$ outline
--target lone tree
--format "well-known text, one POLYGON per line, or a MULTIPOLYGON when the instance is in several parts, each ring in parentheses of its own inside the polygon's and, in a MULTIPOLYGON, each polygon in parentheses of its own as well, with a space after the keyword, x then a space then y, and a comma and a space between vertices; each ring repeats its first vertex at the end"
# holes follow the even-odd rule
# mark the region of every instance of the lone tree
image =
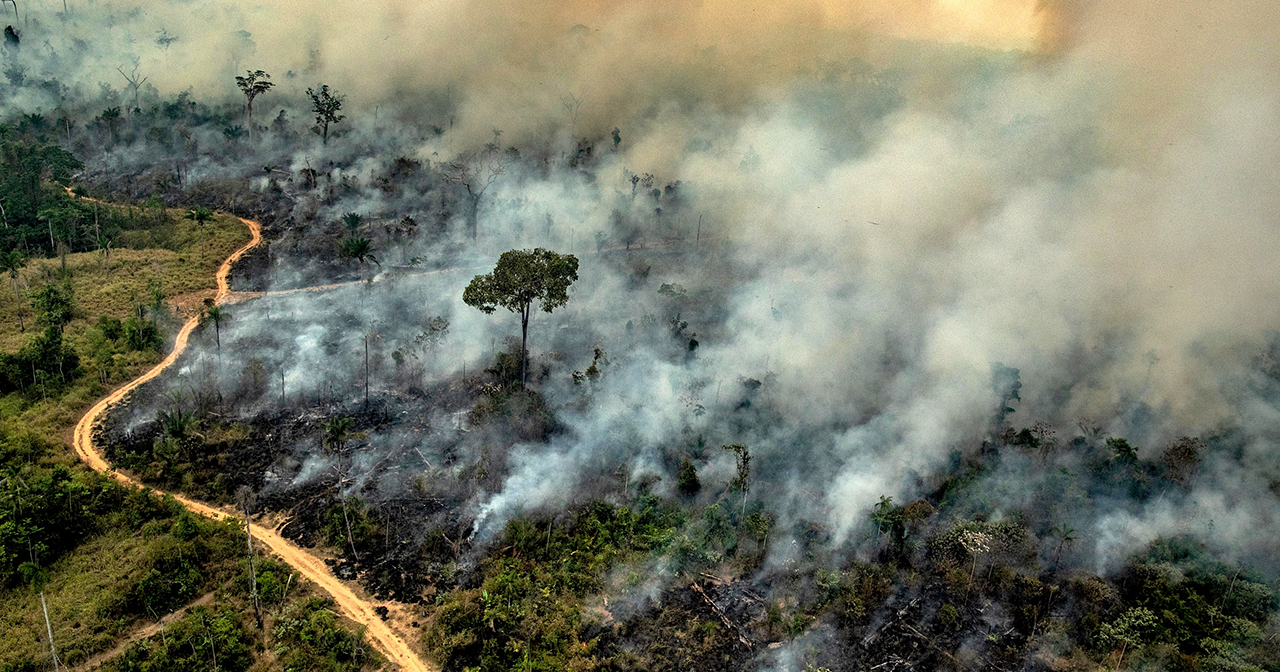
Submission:
POLYGON ((577 280, 578 260, 574 255, 562 255, 540 248, 532 250, 512 250, 502 254, 492 273, 475 277, 464 290, 463 299, 466 304, 477 308, 487 314, 491 314, 500 306, 520 315, 522 328, 521 355, 521 385, 527 384, 527 332, 534 301, 539 301, 541 310, 548 313, 567 303, 569 286, 577 280))
POLYGON ((356 433, 351 431, 354 422, 353 418, 343 417, 324 422, 322 426, 323 432, 323 444, 326 451, 337 458, 338 476, 337 493, 341 503, 349 548, 357 561, 359 557, 355 547, 351 530, 346 498, 342 491, 346 473, 342 466, 342 452, 348 440, 365 438, 364 433, 356 433))
POLYGON ((327 145, 327 137, 330 124, 335 124, 344 119, 345 115, 338 114, 346 97, 332 93, 328 85, 322 85, 319 91, 308 88, 306 92, 312 101, 317 126, 312 130, 317 130, 322 136, 323 144, 327 145))
POLYGON ((219 354, 220 356, 220 324, 230 316, 217 304, 210 299, 205 299, 204 316, 213 322, 215 327, 215 338, 219 354))
POLYGON ((254 99, 260 94, 264 93, 273 87, 274 83, 270 81, 270 75, 262 70, 248 71, 245 77, 238 76, 234 77, 246 100, 247 122, 250 138, 252 138, 254 130, 252 107, 254 99))

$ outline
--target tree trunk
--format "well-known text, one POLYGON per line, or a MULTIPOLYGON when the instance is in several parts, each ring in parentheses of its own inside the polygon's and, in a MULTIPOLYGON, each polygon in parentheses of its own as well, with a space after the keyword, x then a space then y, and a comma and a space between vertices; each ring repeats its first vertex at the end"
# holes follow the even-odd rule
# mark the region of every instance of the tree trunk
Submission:
POLYGON ((472 234, 473 242, 478 241, 478 209, 480 198, 480 194, 470 194, 469 199, 468 224, 472 234))
POLYGON ((530 307, 526 306, 522 312, 522 336, 521 359, 521 383, 523 389, 527 384, 527 331, 529 320, 530 307))
POLYGON ((55 672, 60 669, 59 661, 54 644, 51 626, 47 611, 44 592, 42 590, 40 594, 41 599, 42 609, 46 625, 49 641, 50 650, 55 672))
POLYGON ((259 631, 263 629, 263 623, 256 585, 256 571, 254 565, 254 556, 248 508, 244 509, 246 529, 246 538, 248 553, 249 566, 251 574, 250 583, 252 599, 255 612, 255 617, 259 631))

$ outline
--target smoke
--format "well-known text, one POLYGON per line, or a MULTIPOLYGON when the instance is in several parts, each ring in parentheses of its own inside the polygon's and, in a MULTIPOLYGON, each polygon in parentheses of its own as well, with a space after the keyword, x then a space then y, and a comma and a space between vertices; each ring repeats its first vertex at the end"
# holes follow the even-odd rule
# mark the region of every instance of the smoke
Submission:
MULTIPOLYGON (((1256 353, 1280 320, 1276 212, 1280 210, 1280 57, 1269 48, 1280 27, 1280 11, 1243 2, 788 2, 753 8, 737 3, 472 3, 457 1, 427 5, 334 3, 101 3, 71 10, 65 35, 49 34, 51 58, 23 63, 88 95, 136 64, 159 100, 191 87, 195 98, 235 111, 234 73, 263 67, 281 84, 255 103, 259 123, 285 108, 295 130, 262 140, 259 148, 292 168, 295 222, 274 247, 273 289, 304 286, 330 270, 301 248, 345 212, 363 212, 381 227, 405 214, 460 229, 459 209, 446 207, 449 164, 489 143, 521 150, 481 200, 479 244, 461 235, 385 245, 383 264, 419 267, 361 288, 273 297, 243 307, 222 338, 231 358, 257 357, 282 368, 295 394, 355 395, 362 377, 351 357, 376 321, 385 388, 391 354, 422 330, 421 315, 449 317, 451 334, 422 372, 439 380, 484 366, 512 327, 510 315, 483 316, 459 302, 465 282, 509 247, 549 246, 582 256, 581 278, 566 309, 534 318, 532 345, 554 373, 541 387, 562 428, 547 442, 511 446, 501 487, 471 502, 481 539, 519 511, 562 506, 622 465, 672 488, 672 460, 703 435, 713 449, 694 457, 718 490, 734 471, 720 444, 747 443, 756 457, 756 493, 790 523, 813 519, 828 526, 837 542, 860 540, 869 507, 886 494, 900 501, 923 494, 929 476, 991 436, 998 399, 990 381, 993 362, 1019 369, 1023 388, 1014 423, 1044 421, 1067 432, 1082 421, 1133 440, 1148 458, 1175 437, 1238 428, 1249 440, 1245 459, 1216 454, 1188 493, 1137 508, 1098 508, 1093 563, 1106 568, 1155 535, 1188 529, 1242 556, 1257 557, 1275 534, 1274 394, 1253 384, 1256 353), (324 81, 348 96, 350 117, 327 147, 295 127, 308 116, 301 90, 324 81), (376 186, 397 156, 420 160, 423 175, 402 190, 376 186), (586 389, 567 375, 587 366, 596 346, 612 358, 586 389), (325 198, 304 195, 299 175, 314 166, 331 189, 325 198), (663 284, 681 286, 683 295, 657 293, 663 284)), ((201 151, 191 179, 260 171, 259 153, 201 151)), ((155 161, 158 150, 141 144, 104 151, 90 169, 127 168, 155 161)), ((1026 467, 989 476, 1008 485, 1009 508, 1035 494, 1026 467)), ((432 463, 461 446, 479 455, 474 440, 434 435, 417 448, 432 463)), ((4 110, 47 111, 58 101, 24 89, 4 101, 4 110)), ((33 9, 22 58, 42 50, 33 36, 62 19, 33 9)), ((132 91, 100 94, 129 103, 132 91)))

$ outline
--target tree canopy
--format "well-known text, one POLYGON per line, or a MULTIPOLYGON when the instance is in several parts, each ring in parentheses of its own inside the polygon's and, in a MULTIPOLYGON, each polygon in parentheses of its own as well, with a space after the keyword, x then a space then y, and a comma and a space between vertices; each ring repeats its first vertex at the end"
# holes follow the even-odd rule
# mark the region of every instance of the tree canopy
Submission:
POLYGON ((463 299, 465 303, 491 315, 499 306, 521 315, 522 326, 521 381, 525 381, 525 356, 528 324, 535 301, 541 311, 549 313, 568 302, 568 287, 577 280, 578 260, 574 255, 563 255, 540 248, 532 250, 512 250, 502 254, 492 273, 475 276, 464 290, 463 299))

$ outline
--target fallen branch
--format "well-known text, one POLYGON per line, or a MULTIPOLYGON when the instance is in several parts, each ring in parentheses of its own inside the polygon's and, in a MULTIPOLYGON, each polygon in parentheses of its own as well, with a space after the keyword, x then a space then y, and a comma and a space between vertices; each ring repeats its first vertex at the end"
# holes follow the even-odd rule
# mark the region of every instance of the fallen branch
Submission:
POLYGON ((721 609, 714 604, 714 603, 699 585, 695 583, 691 585, 691 589, 698 593, 706 603, 727 627, 731 629, 736 635, 738 639, 746 648, 750 650, 754 648, 752 643, 746 638, 739 628, 730 621, 721 609))
POLYGON ((907 612, 919 602, 919 597, 909 603, 895 614, 861 640, 861 647, 866 648, 872 644, 882 631, 904 617, 907 612))

